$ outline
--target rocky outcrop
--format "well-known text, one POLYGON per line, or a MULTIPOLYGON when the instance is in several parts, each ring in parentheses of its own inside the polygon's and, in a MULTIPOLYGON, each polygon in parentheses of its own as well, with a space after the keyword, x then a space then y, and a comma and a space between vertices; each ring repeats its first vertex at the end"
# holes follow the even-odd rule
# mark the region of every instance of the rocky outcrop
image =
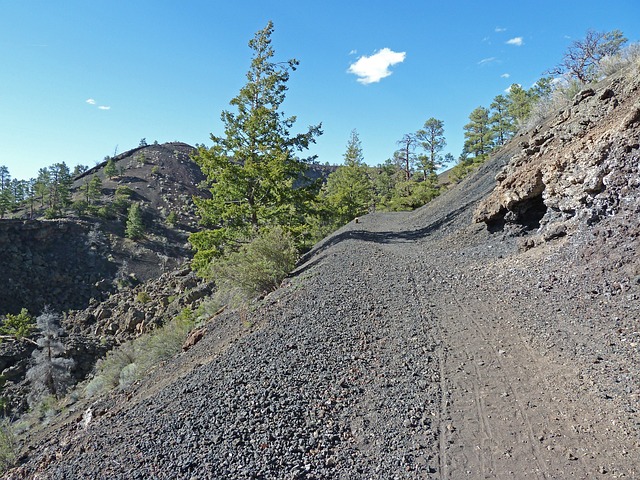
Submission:
POLYGON ((150 331, 162 325, 176 316, 185 308, 195 309, 213 293, 214 283, 199 278, 189 267, 185 267, 163 274, 158 279, 144 283, 133 288, 127 288, 112 295, 102 303, 92 305, 83 310, 70 312, 66 318, 65 323, 70 331, 96 337, 112 338, 118 343, 150 331))
POLYGON ((510 224, 527 224, 538 227, 542 239, 548 240, 570 233, 581 226, 590 225, 612 215, 637 214, 640 210, 640 173, 638 168, 640 155, 640 73, 637 68, 632 68, 591 88, 579 92, 570 103, 554 113, 541 125, 520 135, 519 144, 520 150, 496 177, 497 184, 492 194, 482 201, 475 213, 475 221, 491 225, 510 224))

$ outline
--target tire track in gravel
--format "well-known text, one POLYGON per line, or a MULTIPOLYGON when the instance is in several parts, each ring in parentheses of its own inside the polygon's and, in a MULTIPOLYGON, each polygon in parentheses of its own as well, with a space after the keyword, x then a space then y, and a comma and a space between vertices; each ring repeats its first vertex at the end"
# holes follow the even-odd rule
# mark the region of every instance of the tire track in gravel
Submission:
POLYGON ((440 317, 443 339, 447 346, 447 355, 443 363, 445 381, 443 392, 449 392, 450 404, 447 421, 451 421, 451 428, 439 429, 447 438, 440 438, 440 443, 447 446, 441 454, 442 478, 537 478, 544 479, 567 478, 586 478, 607 472, 606 449, 625 451, 624 443, 617 445, 609 439, 582 435, 577 420, 588 411, 594 398, 576 399, 573 391, 578 375, 577 366, 560 363, 542 354, 531 346, 517 325, 521 314, 488 295, 464 275, 449 271, 445 274, 437 266, 432 269, 432 283, 423 295, 439 299, 431 305, 435 316, 440 317))

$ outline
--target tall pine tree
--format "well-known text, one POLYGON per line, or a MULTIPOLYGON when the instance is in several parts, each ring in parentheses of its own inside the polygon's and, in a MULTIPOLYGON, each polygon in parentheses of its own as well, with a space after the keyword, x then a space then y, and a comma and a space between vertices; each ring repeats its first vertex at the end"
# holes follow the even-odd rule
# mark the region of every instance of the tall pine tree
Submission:
POLYGON ((270 21, 265 28, 257 32, 248 45, 253 52, 246 84, 230 103, 237 111, 223 111, 221 117, 224 127, 224 136, 211 135, 212 148, 200 147, 194 159, 207 174, 211 199, 196 199, 201 222, 206 229, 191 235, 190 241, 197 251, 194 265, 199 269, 205 268, 211 259, 229 250, 233 250, 256 235, 262 229, 280 225, 287 231, 299 231, 304 223, 305 210, 312 197, 309 181, 295 187, 294 183, 301 178, 306 169, 306 161, 298 158, 297 153, 306 150, 322 132, 321 125, 310 126, 305 133, 291 134, 296 117, 286 117, 279 109, 285 98, 290 72, 296 69, 298 61, 294 59, 284 62, 275 62, 271 39, 273 25, 270 21))
POLYGON ((326 206, 334 220, 334 226, 338 227, 349 222, 354 218, 367 213, 373 202, 373 185, 368 173, 368 168, 364 163, 361 144, 357 131, 353 129, 344 156, 344 165, 329 175, 323 194, 326 206))

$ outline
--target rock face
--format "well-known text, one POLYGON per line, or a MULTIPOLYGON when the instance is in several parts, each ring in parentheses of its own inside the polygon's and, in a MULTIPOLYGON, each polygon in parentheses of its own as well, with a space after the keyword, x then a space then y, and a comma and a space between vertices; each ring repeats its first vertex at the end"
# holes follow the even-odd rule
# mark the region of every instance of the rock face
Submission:
POLYGON ((22 307, 28 307, 31 312, 40 312, 46 304, 56 310, 79 308, 86 306, 90 298, 100 299, 104 293, 100 281, 114 277, 117 266, 107 259, 105 246, 92 240, 94 238, 95 226, 87 222, 59 220, 55 221, 17 220, 2 220, 0 224, 0 271, 3 275, 3 286, 0 290, 0 313, 18 313, 22 307))
POLYGON ((175 317, 185 308, 196 309, 202 301, 210 296, 214 289, 214 284, 198 277, 189 267, 184 267, 161 275, 158 279, 144 283, 133 288, 126 288, 97 305, 92 305, 80 311, 72 311, 66 316, 65 323, 68 329, 72 332, 98 338, 109 338, 116 342, 121 342, 149 332, 175 317))
POLYGON ((579 92, 570 104, 557 111, 543 124, 521 135, 518 139, 520 150, 496 177, 497 185, 493 192, 480 204, 475 214, 475 221, 494 225, 519 223, 540 226, 539 233, 547 240, 562 236, 586 225, 591 225, 612 215, 626 215, 630 218, 640 213, 640 194, 637 189, 640 184, 640 73, 636 68, 624 71, 615 78, 609 79, 594 87, 579 92))

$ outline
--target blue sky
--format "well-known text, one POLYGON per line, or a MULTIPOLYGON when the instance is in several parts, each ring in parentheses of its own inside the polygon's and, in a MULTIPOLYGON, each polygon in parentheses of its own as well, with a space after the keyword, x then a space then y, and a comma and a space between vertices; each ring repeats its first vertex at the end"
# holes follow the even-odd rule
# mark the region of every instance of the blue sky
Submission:
POLYGON ((463 145, 463 127, 474 107, 487 106, 513 82, 528 87, 558 62, 572 40, 582 38, 588 29, 607 31, 620 28, 631 41, 640 40, 640 4, 637 0, 581 1, 566 0, 510 1, 339 1, 271 0, 249 1, 161 0, 0 0, 0 165, 6 165, 15 179, 35 176, 39 168, 58 162, 92 166, 108 155, 136 147, 142 137, 149 142, 180 141, 210 145, 209 133, 222 134, 220 115, 244 83, 251 53, 246 43, 271 19, 275 25, 273 43, 278 61, 297 57, 301 66, 292 75, 283 111, 298 118, 298 130, 322 121, 324 133, 310 151, 321 162, 340 163, 352 128, 360 134, 366 163, 377 164, 392 156, 397 141, 406 133, 417 131, 430 116, 444 121, 447 151, 458 157, 463 145))

